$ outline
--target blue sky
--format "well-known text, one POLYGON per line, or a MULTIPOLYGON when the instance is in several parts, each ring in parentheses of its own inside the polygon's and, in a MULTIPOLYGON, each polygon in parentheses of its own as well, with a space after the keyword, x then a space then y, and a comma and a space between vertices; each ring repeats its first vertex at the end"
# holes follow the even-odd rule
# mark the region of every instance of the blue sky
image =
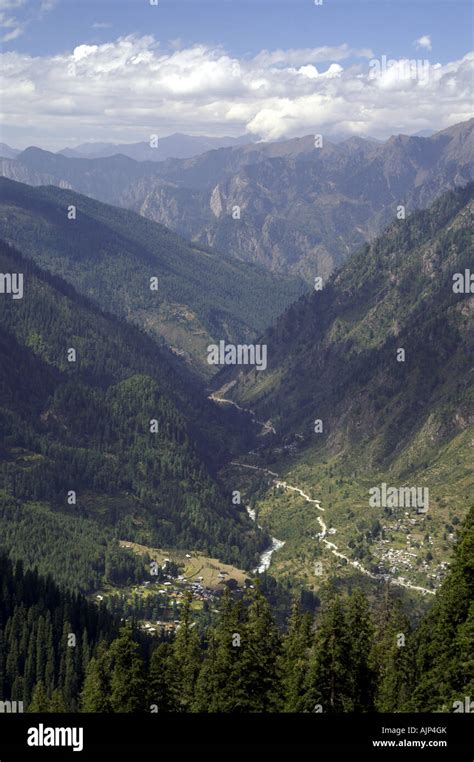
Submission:
POLYGON ((253 139, 273 140, 318 132, 329 137, 355 134, 383 139, 393 134, 441 129, 472 117, 472 76, 474 61, 472 38, 472 3, 455 0, 375 0, 323 0, 321 7, 312 0, 218 0, 160 0, 156 7, 146 0, 0 0, 0 19, 3 124, 0 139, 19 148, 34 144, 53 150, 87 141, 135 142, 176 132, 213 135, 248 135, 253 139), (385 55, 393 63, 372 74, 385 55))
POLYGON ((158 7, 150 7, 148 0, 58 0, 51 2, 52 10, 40 13, 41 0, 29 0, 14 13, 20 20, 31 16, 35 7, 41 17, 26 27, 24 34, 6 45, 6 49, 12 49, 37 55, 57 53, 85 42, 100 43, 110 38, 133 33, 152 34, 165 45, 167 41, 180 38, 184 45, 200 42, 223 45, 236 56, 253 55, 263 48, 310 47, 339 44, 343 40, 355 48, 369 46, 377 53, 398 57, 413 54, 413 41, 426 33, 430 35, 437 60, 444 63, 473 48, 472 2, 454 0, 324 0, 323 6, 315 7, 312 0, 223 0, 208 2, 204 0, 159 0, 158 7), (93 24, 105 24, 104 28, 94 28, 93 24))

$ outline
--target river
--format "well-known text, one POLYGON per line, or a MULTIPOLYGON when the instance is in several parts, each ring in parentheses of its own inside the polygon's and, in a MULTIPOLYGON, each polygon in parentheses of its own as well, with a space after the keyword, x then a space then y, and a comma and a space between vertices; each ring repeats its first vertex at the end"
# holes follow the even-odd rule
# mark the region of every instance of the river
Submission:
MULTIPOLYGON (((271 539, 271 546, 260 554, 260 563, 253 571, 253 573, 264 573, 270 566, 271 562, 271 558, 274 552, 280 549, 284 546, 285 542, 273 537, 271 539)), ((256 522, 256 514, 254 509, 250 508, 250 506, 246 506, 247 513, 254 522, 256 522)), ((257 524, 257 525, 261 530, 263 528, 257 524)))

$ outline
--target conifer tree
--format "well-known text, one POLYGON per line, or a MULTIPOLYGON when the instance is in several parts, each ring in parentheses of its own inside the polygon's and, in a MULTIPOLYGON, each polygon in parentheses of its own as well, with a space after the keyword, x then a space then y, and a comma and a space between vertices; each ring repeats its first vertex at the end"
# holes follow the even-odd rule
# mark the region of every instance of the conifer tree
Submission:
POLYGON ((147 682, 148 686, 148 700, 149 706, 156 706, 159 713, 172 711, 173 699, 171 689, 167 678, 168 668, 168 659, 170 659, 171 647, 168 643, 160 643, 152 652, 147 682))
POLYGON ((110 657, 112 665, 112 674, 110 684, 110 701, 113 712, 136 712, 145 710, 144 699, 145 695, 144 668, 143 661, 138 651, 138 644, 134 641, 132 629, 128 624, 121 629, 118 639, 113 640, 110 650, 110 657))
POLYGON ((81 679, 83 679, 90 659, 90 651, 88 634, 86 627, 83 630, 82 642, 81 647, 81 679))
POLYGON ((208 646, 197 682, 194 707, 199 712, 238 712, 245 702, 245 696, 243 692, 242 675, 243 626, 242 609, 240 603, 234 603, 231 591, 226 587, 221 603, 219 619, 216 625, 207 632, 208 646))
POLYGON ((370 661, 377 675, 377 682, 375 704, 377 711, 386 712, 406 712, 411 693, 413 670, 413 651, 411 639, 411 626, 399 600, 394 600, 387 591, 381 608, 377 613, 377 618, 370 661))
POLYGON ((50 703, 48 698, 46 692, 44 684, 41 681, 35 684, 32 694, 32 698, 30 704, 28 708, 28 712, 35 713, 48 712, 50 707, 50 703))
POLYGON ((30 703, 32 691, 35 681, 35 656, 34 633, 31 632, 28 644, 26 661, 24 671, 25 680, 24 689, 24 700, 26 706, 30 703))
POLYGON ((321 711, 325 713, 347 712, 352 710, 353 703, 350 676, 350 654, 351 648, 346 616, 343 604, 339 595, 334 594, 321 613, 317 625, 310 661, 304 701, 305 711, 321 711))
POLYGON ((6 675, 9 683, 12 685, 19 674, 19 656, 18 645, 16 637, 11 636, 8 640, 6 666, 6 675))
POLYGON ((187 593, 182 609, 180 622, 172 648, 171 655, 168 664, 167 677, 172 698, 173 710, 182 712, 191 711, 194 703, 194 693, 196 682, 200 668, 200 639, 191 616, 191 595, 187 593))
POLYGON ((24 701, 24 679, 22 676, 18 675, 12 685, 11 690, 11 700, 16 701, 24 701))
POLYGON ((85 678, 81 694, 80 704, 82 712, 97 713, 107 713, 112 711, 112 707, 110 701, 110 679, 111 661, 106 644, 103 641, 98 647, 96 656, 91 658, 87 666, 85 678))
POLYGON ((472 602, 474 598, 474 505, 468 513, 459 537, 450 571, 437 594, 432 607, 417 629, 412 642, 416 653, 413 695, 410 704, 410 709, 417 711, 453 711, 453 703, 457 700, 463 701, 465 696, 469 696, 467 689, 472 683, 472 674, 465 673, 466 659, 466 650, 473 646, 472 602))
POLYGON ((36 682, 43 682, 46 663, 46 629, 44 616, 41 615, 38 620, 36 639, 36 682))
POLYGON ((299 602, 295 600, 293 602, 288 624, 288 631, 282 641, 282 652, 279 663, 282 691, 282 712, 298 712, 302 710, 305 687, 305 681, 307 676, 310 639, 310 629, 307 615, 302 615, 299 602))
POLYGON ((347 607, 347 624, 350 649, 349 655, 350 665, 350 676, 352 705, 352 712, 370 712, 374 710, 374 702, 376 686, 376 675, 371 662, 371 651, 374 634, 374 627, 371 613, 366 596, 361 589, 356 588, 350 596, 347 607))
POLYGON ((54 713, 65 713, 67 710, 63 695, 60 689, 56 688, 57 689, 53 690, 49 705, 49 712, 54 713))
POLYGON ((281 645, 278 631, 268 602, 256 583, 255 589, 250 593, 250 604, 248 608, 242 641, 241 672, 241 681, 242 691, 245 696, 244 703, 241 707, 242 711, 257 712, 265 712, 274 711, 280 702, 278 678, 278 663, 281 645))
POLYGON ((77 643, 72 644, 69 639, 70 635, 75 635, 71 630, 70 622, 66 622, 63 629, 63 636, 61 640, 62 657, 61 660, 61 669, 63 678, 62 687, 64 700, 68 711, 77 711, 77 703, 76 699, 78 686, 79 675, 78 675, 76 655, 78 648, 77 643))

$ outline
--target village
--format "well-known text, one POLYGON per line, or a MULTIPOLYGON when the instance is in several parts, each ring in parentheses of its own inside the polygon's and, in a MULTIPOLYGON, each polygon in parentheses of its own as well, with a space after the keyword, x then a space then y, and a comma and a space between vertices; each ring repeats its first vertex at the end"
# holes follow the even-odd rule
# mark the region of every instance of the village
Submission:
MULTIPOLYGON (((431 550, 434 542, 426 524, 426 517, 420 510, 419 515, 413 516, 407 512, 390 523, 382 524, 382 530, 378 538, 373 542, 372 551, 378 565, 378 572, 388 578, 397 578, 399 582, 422 582, 435 590, 441 583, 445 576, 449 566, 448 561, 440 561, 435 567, 431 550), (398 545, 404 543, 406 547, 395 547, 398 533, 400 539, 398 545)), ((447 539, 453 540, 454 536, 447 539)))
POLYGON ((186 597, 190 596, 192 609, 195 614, 211 615, 217 613, 219 600, 227 586, 235 592, 253 586, 246 572, 197 552, 188 552, 172 550, 168 551, 152 548, 134 543, 121 541, 121 547, 144 557, 147 568, 142 581, 124 589, 116 588, 103 591, 95 596, 96 603, 103 603, 115 613, 121 613, 125 619, 131 616, 138 620, 142 629, 153 635, 172 634, 179 626, 181 608, 186 597))

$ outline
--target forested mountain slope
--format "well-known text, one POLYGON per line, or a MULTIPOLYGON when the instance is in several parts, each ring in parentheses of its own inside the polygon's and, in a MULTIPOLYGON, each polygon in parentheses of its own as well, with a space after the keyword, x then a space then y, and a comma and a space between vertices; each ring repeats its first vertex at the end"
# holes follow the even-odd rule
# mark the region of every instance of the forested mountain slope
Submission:
POLYGON ((224 494, 212 475, 219 458, 229 457, 234 440, 248 436, 234 427, 232 415, 209 402, 179 377, 167 355, 146 334, 104 312, 57 277, 43 271, 4 242, 0 250, 0 273, 23 275, 23 297, 17 299, 5 292, 0 299, 0 335, 1 509, 2 543, 16 557, 45 571, 53 571, 57 580, 86 590, 98 586, 102 577, 107 544, 114 537, 151 541, 157 546, 172 545, 202 549, 218 557, 252 565, 258 545, 265 544, 244 512, 231 504, 230 494, 224 494))
MULTIPOLYGON (((348 557, 365 560, 365 569, 380 575, 391 573, 428 588, 438 586, 453 538, 453 528, 466 513, 472 484, 474 313, 472 287, 472 216, 474 186, 443 195, 430 209, 395 222, 381 237, 352 257, 324 288, 292 305, 260 341, 268 346, 268 368, 264 372, 228 366, 215 380, 229 397, 243 407, 252 408, 260 420, 271 420, 277 432, 255 462, 269 468, 319 501, 327 514, 320 518, 337 533, 333 543, 348 557), (412 486, 429 489, 429 510, 420 516, 369 503, 370 490, 383 483, 399 488, 412 486)), ((300 574, 305 567, 313 580, 312 561, 322 551, 315 539, 320 531, 315 510, 273 486, 259 505, 260 520, 277 538, 288 541, 274 560, 282 559, 282 573, 300 574), (302 541, 307 545, 305 563, 301 563, 302 541)))
POLYGON ((318 411, 327 424, 325 428, 335 448, 347 438, 358 443, 364 439, 378 442, 376 457, 392 457, 394 450, 393 436, 398 432, 400 440, 428 415, 434 415, 434 404, 467 403, 472 385, 469 374, 472 357, 472 293, 454 293, 453 274, 466 271, 472 262, 471 215, 473 206, 474 188, 473 183, 465 189, 445 195, 429 209, 395 222, 372 245, 362 248, 324 287, 292 305, 263 336, 268 345, 268 370, 227 368, 214 382, 238 379, 231 395, 234 399, 256 405, 259 413, 272 418, 278 431, 289 433, 300 430, 307 436, 311 430, 313 417, 318 411), (405 348, 405 362, 397 361, 397 348, 405 348))
POLYGON ((79 292, 91 297, 103 308, 137 324, 170 346, 200 374, 210 375, 206 349, 209 344, 222 339, 233 341, 249 339, 269 325, 283 309, 303 292, 303 285, 296 280, 275 276, 253 265, 245 264, 225 255, 189 244, 171 231, 136 214, 109 206, 72 192, 53 187, 35 188, 0 178, 0 236, 18 248, 42 267, 72 283, 79 292))

